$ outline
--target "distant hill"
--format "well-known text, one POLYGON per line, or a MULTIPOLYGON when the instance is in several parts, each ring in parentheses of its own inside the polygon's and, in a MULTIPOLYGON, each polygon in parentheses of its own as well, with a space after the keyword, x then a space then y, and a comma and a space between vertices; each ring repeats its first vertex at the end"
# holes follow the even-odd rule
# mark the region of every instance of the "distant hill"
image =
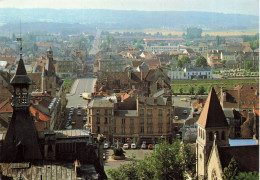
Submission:
MULTIPOLYGON (((40 24, 45 24, 45 27, 48 31, 49 25, 51 26, 57 23, 63 26, 70 26, 67 24, 74 24, 73 27, 79 27, 79 29, 89 27, 93 28, 98 27, 104 29, 145 29, 149 28, 154 29, 169 29, 182 30, 188 27, 201 27, 202 29, 221 30, 225 30, 229 29, 236 30, 257 29, 259 26, 259 16, 235 14, 212 13, 206 12, 195 12, 173 11, 133 11, 111 10, 102 10, 80 9, 37 9, 18 9, 2 8, 0 11, 0 25, 8 25, 1 28, 4 32, 8 29, 12 31, 13 27, 9 24, 14 24, 15 27, 20 21, 21 16, 23 25, 30 22, 30 28, 36 27, 40 24)), ((27 28, 26 30, 31 30, 27 28)))

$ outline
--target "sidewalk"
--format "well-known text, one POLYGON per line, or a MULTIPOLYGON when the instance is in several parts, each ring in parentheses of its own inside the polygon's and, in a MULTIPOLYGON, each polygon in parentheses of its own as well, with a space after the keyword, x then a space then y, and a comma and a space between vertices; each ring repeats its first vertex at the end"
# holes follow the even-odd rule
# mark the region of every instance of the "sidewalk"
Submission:
POLYGON ((76 79, 73 84, 70 91, 70 92, 71 93, 66 95, 69 96, 75 95, 79 82, 79 79, 76 79))

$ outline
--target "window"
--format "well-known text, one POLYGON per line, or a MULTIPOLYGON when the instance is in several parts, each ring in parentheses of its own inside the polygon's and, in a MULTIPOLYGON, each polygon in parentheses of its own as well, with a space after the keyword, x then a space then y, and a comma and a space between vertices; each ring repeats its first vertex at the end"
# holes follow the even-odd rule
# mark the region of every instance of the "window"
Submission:
POLYGON ((116 127, 114 127, 113 133, 116 133, 116 127))
POLYGON ((122 134, 125 134, 125 127, 123 125, 122 130, 122 134))
POLYGON ((108 122, 108 118, 105 118, 104 124, 107 124, 108 122))
POLYGON ((122 119, 122 124, 125 124, 125 119, 122 119))
POLYGON ((209 132, 209 141, 213 141, 213 133, 211 132, 209 132))
POLYGON ((253 101, 249 101, 251 102, 248 104, 252 105, 253 103, 253 101))
POLYGON ((148 130, 147 128, 148 133, 152 133, 152 126, 148 126, 148 130))
POLYGON ((158 116, 162 116, 162 109, 159 109, 158 112, 158 116))
POLYGON ((162 133, 162 126, 159 126, 158 129, 158 133, 162 133))
POLYGON ((100 124, 100 119, 101 118, 97 117, 97 124, 100 124))
POLYGON ((245 103, 245 101, 242 101, 241 104, 244 105, 245 103))
POLYGON ((101 110, 97 109, 97 115, 99 115, 100 111, 101 110))
POLYGON ((108 127, 104 127, 104 133, 107 133, 108 131, 108 127))
POLYGON ((216 133, 216 140, 219 140, 219 135, 218 131, 214 132, 216 133))
POLYGON ((147 120, 147 124, 152 124, 152 118, 148 118, 147 120))
POLYGON ((199 127, 199 137, 201 137, 201 129, 199 127))
POLYGON ((225 140, 225 133, 226 132, 222 131, 221 140, 225 140))
POLYGON ((140 129, 140 133, 144 133, 144 126, 141 126, 140 129))
POLYGON ((140 116, 144 116, 144 109, 140 109, 140 116))
POLYGON ((213 169, 212 172, 212 180, 217 180, 217 177, 215 169, 213 169))
POLYGON ((105 113, 106 116, 108 111, 108 110, 106 108, 105 113))
POLYGON ((170 109, 167 110, 167 114, 169 117, 170 113, 170 109))
POLYGON ((147 112, 147 116, 152 116, 152 109, 148 109, 147 112))
POLYGON ((144 124, 144 118, 140 118, 140 124, 144 124))
POLYGON ((101 127, 97 126, 97 133, 100 133, 100 128, 101 127))

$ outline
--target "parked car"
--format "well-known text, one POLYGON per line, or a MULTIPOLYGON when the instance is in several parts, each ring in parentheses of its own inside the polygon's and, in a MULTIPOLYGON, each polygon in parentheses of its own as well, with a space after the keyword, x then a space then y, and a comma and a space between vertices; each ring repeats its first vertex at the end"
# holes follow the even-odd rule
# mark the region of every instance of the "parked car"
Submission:
POLYGON ((136 144, 134 143, 131 144, 131 149, 136 149, 136 144))
POLYGON ((149 144, 148 147, 148 149, 153 149, 153 144, 149 144))
POLYGON ((80 103, 79 105, 78 103, 77 108, 80 109, 81 107, 80 103))
POLYGON ((125 149, 129 149, 129 143, 128 145, 127 143, 123 145, 124 150, 125 149))
POLYGON ((143 143, 141 146, 141 149, 146 149, 147 148, 146 144, 143 143))
POLYGON ((115 144, 113 144, 109 147, 111 148, 115 148, 116 147, 115 144))
POLYGON ((85 116, 87 116, 87 112, 85 110, 84 115, 85 116))
POLYGON ((86 121, 87 119, 87 117, 85 115, 83 118, 83 121, 86 121))
POLYGON ((183 114, 187 114, 188 113, 187 110, 183 110, 183 114))
POLYGON ((75 109, 74 106, 71 106, 70 110, 74 110, 75 109))
POLYGON ((78 116, 81 116, 81 110, 78 110, 77 113, 78 116))
POLYGON ((105 143, 103 148, 106 149, 110 148, 109 147, 109 144, 107 143, 105 143))

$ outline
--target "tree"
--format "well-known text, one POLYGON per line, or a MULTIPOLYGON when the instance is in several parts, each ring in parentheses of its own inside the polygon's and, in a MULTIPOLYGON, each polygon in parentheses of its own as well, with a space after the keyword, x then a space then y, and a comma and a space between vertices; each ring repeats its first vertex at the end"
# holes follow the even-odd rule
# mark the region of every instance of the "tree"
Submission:
POLYGON ((182 68, 183 66, 183 64, 181 60, 179 60, 178 59, 177 64, 176 66, 182 68))
POLYGON ((135 48, 138 48, 140 50, 144 50, 144 49, 143 45, 139 44, 135 46, 137 47, 135 48))
POLYGON ((239 171, 238 168, 238 166, 234 158, 232 158, 228 166, 229 167, 225 167, 223 173, 223 180, 234 180, 235 178, 235 176, 237 176, 239 171))
POLYGON ((257 172, 240 172, 236 177, 235 179, 238 180, 259 180, 259 173, 257 172))
POLYGON ((117 169, 111 169, 107 171, 109 176, 113 179, 117 180, 122 179, 141 179, 145 180, 156 179, 166 179, 181 180, 186 179, 188 174, 192 176, 195 174, 195 163, 196 161, 194 153, 191 153, 191 149, 189 145, 181 143, 181 141, 175 141, 172 145, 163 140, 158 146, 150 155, 145 156, 144 160, 137 160, 134 158, 130 163, 122 165, 117 169))
POLYGON ((180 88, 179 90, 180 94, 183 94, 183 88, 180 88))
POLYGON ((90 42, 94 40, 94 36, 92 35, 90 35, 89 34, 88 39, 90 42))
POLYGON ((196 67, 200 67, 203 66, 204 67, 208 65, 207 62, 207 61, 203 56, 199 56, 196 60, 195 65, 196 67))
POLYGON ((193 95, 194 93, 194 87, 192 85, 189 90, 190 94, 193 95))
POLYGON ((197 92, 197 94, 204 95, 205 91, 205 90, 204 86, 199 86, 197 92))
POLYGON ((190 64, 191 62, 190 58, 187 56, 183 56, 181 59, 183 65, 186 64, 190 64))

